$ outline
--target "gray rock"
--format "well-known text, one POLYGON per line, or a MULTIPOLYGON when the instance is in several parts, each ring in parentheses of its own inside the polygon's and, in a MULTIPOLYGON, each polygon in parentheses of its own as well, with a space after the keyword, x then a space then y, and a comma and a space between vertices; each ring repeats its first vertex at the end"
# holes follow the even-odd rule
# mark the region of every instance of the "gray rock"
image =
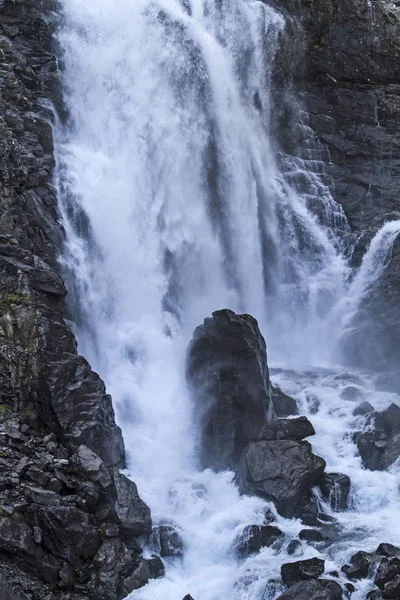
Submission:
POLYGON ((152 535, 152 542, 159 550, 161 557, 179 557, 183 555, 184 549, 183 541, 177 530, 171 526, 162 525, 153 528, 152 535))
POLYGON ((357 434, 355 438, 359 452, 365 467, 374 470, 382 470, 391 466, 400 457, 400 407, 393 403, 387 409, 379 413, 375 413, 374 430, 357 434))
POLYGON ((350 478, 346 475, 339 473, 325 473, 321 479, 320 488, 323 496, 330 501, 333 510, 337 511, 346 510, 348 506, 348 498, 350 491, 350 484, 351 486, 350 478))
POLYGON ((309 420, 305 416, 292 419, 279 419, 266 424, 262 428, 258 436, 259 440, 268 441, 283 440, 281 439, 291 440, 289 439, 300 441, 307 437, 315 435, 315 431, 309 420))
POLYGON ((240 557, 247 557, 252 554, 260 551, 264 547, 270 546, 283 536, 282 531, 277 527, 268 525, 264 526, 251 525, 253 526, 246 526, 244 530, 236 544, 236 548, 237 552, 240 557))
POLYGON ((295 400, 291 397, 286 394, 277 386, 272 386, 272 400, 274 408, 275 413, 278 418, 285 418, 289 416, 293 416, 298 414, 297 404, 295 400))
POLYGON ((362 416, 375 412, 374 408, 369 402, 365 401, 361 403, 354 409, 354 410, 352 414, 355 416, 362 416))
POLYGON ((242 493, 257 495, 274 502, 281 515, 292 518, 301 507, 302 502, 310 493, 311 489, 322 474, 326 464, 323 459, 313 454, 309 443, 289 440, 282 440, 278 441, 263 441, 251 443, 244 452, 236 472, 236 480, 242 493))
POLYGON ((295 562, 283 564, 281 568, 281 574, 283 582, 288 586, 290 586, 302 580, 316 579, 324 573, 325 567, 324 561, 318 558, 313 558, 295 562))
POLYGON ((115 511, 121 531, 127 535, 141 535, 151 533, 152 527, 150 510, 144 502, 140 498, 135 483, 114 469, 113 476, 115 486, 116 498, 114 507, 115 511))
POLYGON ((93 481, 98 482, 104 490, 112 484, 112 479, 110 474, 101 459, 89 448, 81 444, 72 456, 70 460, 71 465, 77 473, 79 473, 93 481))
POLYGON ((201 441, 200 452, 203 466, 219 470, 233 467, 237 462, 241 453, 248 442, 255 439, 267 418, 273 416, 273 408, 271 400, 272 392, 267 364, 266 345, 258 327, 257 321, 249 315, 237 315, 229 310, 222 310, 213 313, 212 318, 208 318, 195 331, 187 352, 187 377, 193 396, 197 418, 201 423, 201 441))
POLYGON ((331 580, 317 579, 309 581, 301 581, 290 587, 288 591, 285 592, 276 599, 278 600, 341 600, 342 598, 343 590, 339 584, 331 580))

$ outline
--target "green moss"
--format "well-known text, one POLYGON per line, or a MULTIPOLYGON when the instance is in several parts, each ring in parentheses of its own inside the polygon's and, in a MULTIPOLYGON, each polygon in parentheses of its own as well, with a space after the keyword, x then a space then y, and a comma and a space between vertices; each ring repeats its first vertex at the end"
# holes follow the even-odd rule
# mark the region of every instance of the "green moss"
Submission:
POLYGON ((24 296, 10 293, 1 293, 0 296, 0 306, 5 305, 3 306, 8 306, 12 304, 17 305, 19 305, 28 306, 32 304, 32 301, 28 298, 24 296))

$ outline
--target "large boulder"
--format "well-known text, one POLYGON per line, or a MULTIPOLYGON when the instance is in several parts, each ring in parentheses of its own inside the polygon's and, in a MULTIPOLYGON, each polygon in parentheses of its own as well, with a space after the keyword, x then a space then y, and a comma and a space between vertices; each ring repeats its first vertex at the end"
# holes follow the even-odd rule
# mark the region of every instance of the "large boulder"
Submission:
POLYGON ((271 399, 272 391, 267 363, 266 344, 255 319, 249 315, 238 315, 227 309, 214 312, 212 317, 205 319, 204 324, 196 328, 187 353, 187 377, 195 403, 195 410, 201 426, 201 446, 200 450, 202 466, 218 470, 229 469, 235 466, 243 450, 248 443, 256 438, 267 418, 272 418, 274 414, 271 399))
POLYGON ((326 465, 324 459, 313 454, 309 443, 292 440, 277 440, 275 441, 261 441, 250 443, 244 451, 236 471, 236 480, 242 493, 257 495, 275 503, 280 514, 286 517, 300 516, 299 511, 303 512, 303 507, 310 495, 311 489, 321 476, 326 465))
POLYGON ((324 560, 315 557, 313 558, 295 562, 283 564, 281 568, 281 574, 283 582, 288 586, 290 586, 299 581, 303 580, 316 579, 324 573, 325 567, 324 560))

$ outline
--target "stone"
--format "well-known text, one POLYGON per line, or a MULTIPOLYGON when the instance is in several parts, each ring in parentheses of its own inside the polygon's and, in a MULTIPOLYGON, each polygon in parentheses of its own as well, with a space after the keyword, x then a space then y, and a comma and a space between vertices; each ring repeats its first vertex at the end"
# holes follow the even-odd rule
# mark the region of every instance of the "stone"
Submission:
POLYGON ((299 532, 299 539, 302 540, 309 542, 316 542, 316 543, 324 541, 325 539, 324 535, 319 531, 314 529, 304 529, 299 532))
POLYGON ((380 543, 376 551, 376 554, 390 558, 393 557, 397 557, 400 553, 400 548, 389 543, 380 543))
POLYGON ((184 596, 183 600, 194 600, 192 596, 189 594, 188 594, 184 596))
POLYGON ((100 484, 102 488, 107 489, 112 483, 112 479, 110 474, 105 465, 98 455, 85 445, 80 445, 72 456, 70 460, 71 465, 76 472, 87 478, 100 484))
POLYGON ((400 576, 400 559, 396 557, 390 558, 383 558, 378 568, 374 581, 375 585, 386 592, 386 584, 390 581, 392 581, 395 577, 400 576))
POLYGON ((204 324, 196 328, 188 349, 186 374, 194 403, 196 418, 201 424, 201 457, 202 466, 220 470, 230 469, 236 465, 243 450, 248 443, 256 438, 263 424, 273 416, 272 393, 267 363, 266 344, 255 319, 248 315, 238 315, 229 310, 221 310, 213 313, 213 317, 205 319, 204 324))
POLYGON ((309 495, 313 486, 323 473, 326 464, 324 460, 311 452, 311 445, 307 442, 299 442, 292 440, 280 440, 278 441, 260 441, 249 444, 244 452, 236 472, 236 480, 241 493, 257 495, 273 502, 281 515, 289 518, 295 516, 297 511, 303 511, 302 503, 309 495))
POLYGON ((349 579, 357 579, 368 578, 371 568, 373 568, 377 561, 377 555, 374 553, 370 553, 361 551, 353 555, 350 560, 350 564, 344 565, 341 569, 349 579))
POLYGON ((144 502, 140 498, 135 483, 122 474, 118 470, 114 470, 113 475, 115 494, 115 501, 114 508, 120 529, 125 535, 141 535, 151 533, 152 526, 150 510, 144 502))
POLYGON ((346 510, 348 506, 348 499, 350 491, 350 478, 346 475, 339 473, 324 473, 319 484, 321 491, 323 497, 329 501, 333 510, 336 511, 346 510))
POLYGON ((381 470, 389 468, 400 456, 400 407, 393 403, 385 411, 374 413, 374 421, 375 429, 372 431, 361 432, 355 435, 355 440, 364 466, 371 470, 381 470))
POLYGON ((343 591, 341 587, 338 583, 331 580, 317 579, 309 581, 301 581, 293 585, 285 592, 276 599, 278 600, 341 600, 343 591))
POLYGON ((343 400, 351 401, 353 402, 362 400, 363 396, 363 392, 358 387, 354 386, 347 386, 347 387, 343 389, 340 395, 343 400))
POLYGON ((290 556, 291 555, 295 554, 298 549, 301 548, 301 544, 302 545, 300 541, 296 539, 294 539, 290 541, 287 548, 287 552, 290 556))
POLYGON ((376 412, 374 408, 369 402, 365 401, 361 403, 353 410, 353 416, 364 416, 371 413, 376 412))
POLYGON ((43 505, 49 506, 54 505, 58 505, 60 502, 59 496, 53 491, 35 487, 31 486, 26 486, 25 491, 28 498, 33 502, 43 505))
POLYGON ((285 418, 291 416, 297 415, 298 413, 297 405, 296 400, 286 394, 277 386, 272 386, 272 400, 274 408, 275 413, 278 418, 285 418))
POLYGON ((324 560, 317 558, 313 558, 291 563, 283 564, 281 568, 281 574, 283 582, 288 586, 291 586, 301 580, 316 579, 325 572, 325 564, 324 560))
POLYGON ((382 594, 382 598, 386 599, 390 599, 397 600, 400 595, 400 575, 396 575, 396 576, 385 584, 382 594))
POLYGON ((268 525, 264 526, 251 525, 246 527, 240 537, 236 544, 236 548, 237 552, 240 557, 247 557, 252 554, 260 551, 264 547, 268 547, 275 543, 283 534, 281 530, 277 527, 268 525))
POLYGON ((183 541, 177 530, 171 526, 162 525, 153 528, 152 535, 152 542, 157 548, 161 557, 179 557, 183 555, 184 549, 183 541))
POLYGON ((284 439, 288 440, 291 439, 300 441, 307 437, 315 435, 315 431, 309 420, 305 416, 291 419, 279 419, 266 424, 262 428, 258 436, 258 440, 271 441, 284 439))

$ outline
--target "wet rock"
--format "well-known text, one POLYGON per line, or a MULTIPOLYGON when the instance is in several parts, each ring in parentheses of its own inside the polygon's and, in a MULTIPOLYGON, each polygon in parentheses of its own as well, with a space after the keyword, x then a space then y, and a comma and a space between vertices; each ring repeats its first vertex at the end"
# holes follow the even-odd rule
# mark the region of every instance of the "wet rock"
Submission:
POLYGON ((283 535, 281 530, 279 528, 272 526, 262 526, 252 525, 245 528, 236 546, 237 551, 239 556, 245 557, 258 552, 264 547, 270 546, 276 542, 283 535))
POLYGON ((389 543, 381 543, 378 547, 376 551, 376 554, 387 557, 387 558, 396 557, 400 554, 400 548, 389 543))
POLYGON ((300 509, 302 512, 302 504, 309 495, 313 486, 322 474, 326 464, 323 459, 313 454, 309 443, 289 440, 280 440, 278 441, 263 441, 251 443, 244 452, 236 472, 236 480, 242 493, 257 495, 274 502, 280 514, 286 517, 293 517, 300 509))
POLYGON ((341 600, 343 591, 340 585, 334 581, 321 579, 315 579, 310 581, 301 581, 293 585, 285 592, 276 599, 278 600, 341 600))
POLYGON ((362 400, 363 396, 363 392, 358 387, 352 386, 347 386, 340 394, 340 395, 343 400, 352 401, 358 401, 362 400))
POLYGON ((201 458, 203 466, 221 470, 234 467, 247 443, 256 438, 267 417, 273 415, 271 396, 272 392, 267 364, 266 345, 256 320, 248 315, 237 315, 228 309, 216 312, 195 330, 187 355, 187 377, 195 403, 195 409, 202 428, 201 441, 201 458))
POLYGON ((185 600, 194 600, 190 594, 188 594, 182 599, 185 600))
POLYGON ((262 428, 258 437, 259 440, 268 441, 283 440, 281 439, 291 440, 289 439, 300 441, 307 437, 315 435, 315 431, 311 423, 305 416, 291 419, 279 419, 266 424, 262 428))
POLYGON ((283 564, 281 568, 281 574, 283 582, 288 586, 290 586, 302 580, 316 579, 325 572, 325 561, 318 558, 313 558, 295 562, 283 564))
POLYGON ((151 521, 150 510, 144 502, 140 499, 136 484, 116 470, 114 470, 113 475, 116 497, 114 508, 121 531, 127 535, 139 535, 151 533, 152 525, 151 521))
POLYGON ((397 575, 387 583, 385 585, 381 596, 385 599, 390 599, 397 600, 400 596, 400 575, 397 575))
POLYGON ((179 557, 183 555, 184 546, 182 538, 174 527, 162 525, 153 528, 152 535, 152 541, 153 545, 159 548, 160 556, 163 557, 179 557))
POLYGON ((72 456, 70 460, 71 467, 77 472, 93 481, 98 482, 105 489, 109 487, 112 483, 112 479, 102 460, 90 449, 87 446, 81 445, 72 456))
POLYGON ((353 413, 353 416, 362 416, 375 412, 374 408, 369 402, 365 401, 361 403, 354 409, 353 413))
POLYGON ((147 559, 147 562, 149 566, 150 570, 150 574, 151 578, 156 578, 163 577, 165 574, 165 568, 161 558, 155 555, 151 555, 153 556, 149 559, 147 559))
POLYGON ((392 581, 395 577, 400 576, 400 559, 395 557, 389 558, 384 557, 382 560, 378 568, 374 581, 375 585, 386 592, 386 584, 390 581, 392 581))
POLYGON ((346 475, 339 473, 324 473, 321 479, 320 486, 321 492, 324 497, 329 500, 333 510, 337 511, 346 510, 348 506, 348 498, 350 491, 350 478, 346 475))
POLYGON ((277 386, 272 386, 272 400, 275 413, 278 418, 285 418, 291 416, 297 415, 298 413, 297 405, 296 400, 286 394, 277 386))
POLYGON ((273 522, 275 521, 275 516, 271 509, 267 508, 264 513, 264 525, 268 525, 273 522))
POLYGON ((393 403, 387 409, 379 413, 375 413, 374 430, 356 434, 355 439, 362 460, 365 467, 371 470, 381 470, 386 469, 392 465, 400 456, 400 407, 393 403))
POLYGON ((309 410, 312 415, 317 414, 318 411, 320 407, 320 401, 318 397, 312 394, 307 394, 306 396, 306 400, 308 407, 309 410))
POLYGON ((380 591, 376 590, 371 590, 373 591, 368 592, 367 596, 365 597, 369 600, 382 600, 382 594, 380 591))
POLYGON ((377 561, 377 556, 375 553, 371 553, 360 551, 351 557, 349 564, 345 565, 341 569, 349 579, 360 579, 368 577, 371 569, 376 565, 377 561))
POLYGON ((299 539, 302 540, 309 542, 314 542, 316 543, 324 541, 325 539, 324 535, 319 531, 314 529, 304 529, 299 532, 299 539))
POLYGON ((291 555, 295 554, 298 549, 301 548, 301 544, 302 545, 300 541, 296 539, 292 539, 294 540, 291 540, 289 544, 288 543, 287 552, 290 556, 291 555))

